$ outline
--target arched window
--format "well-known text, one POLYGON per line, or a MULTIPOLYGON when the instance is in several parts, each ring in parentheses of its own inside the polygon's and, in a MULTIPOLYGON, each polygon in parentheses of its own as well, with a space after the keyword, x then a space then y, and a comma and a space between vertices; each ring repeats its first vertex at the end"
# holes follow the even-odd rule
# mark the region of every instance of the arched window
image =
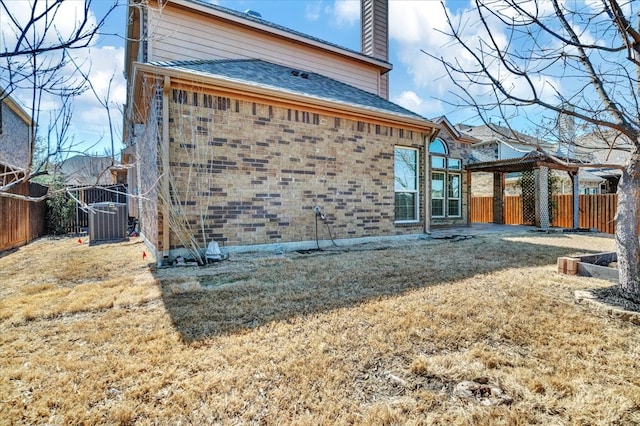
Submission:
POLYGON ((429 144, 429 150, 431 158, 431 214, 434 218, 457 217, 461 217, 461 203, 462 199, 461 192, 461 187, 462 177, 460 173, 462 166, 462 160, 449 157, 449 150, 445 142, 438 138, 429 144))
POLYGON ((448 154, 448 150, 446 144, 440 139, 438 138, 429 144, 429 152, 432 154, 441 154, 446 155, 448 154))

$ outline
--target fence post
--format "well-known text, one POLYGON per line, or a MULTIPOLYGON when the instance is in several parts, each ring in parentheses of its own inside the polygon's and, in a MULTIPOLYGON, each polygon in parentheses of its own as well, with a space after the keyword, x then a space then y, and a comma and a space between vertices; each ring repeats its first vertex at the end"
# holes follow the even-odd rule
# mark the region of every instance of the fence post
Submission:
POLYGON ((504 198, 505 177, 503 173, 493 173, 493 224, 505 224, 504 198))
POLYGON ((572 183, 572 225, 574 229, 579 228, 579 218, 580 214, 579 211, 579 206, 580 190, 578 172, 569 172, 572 183))

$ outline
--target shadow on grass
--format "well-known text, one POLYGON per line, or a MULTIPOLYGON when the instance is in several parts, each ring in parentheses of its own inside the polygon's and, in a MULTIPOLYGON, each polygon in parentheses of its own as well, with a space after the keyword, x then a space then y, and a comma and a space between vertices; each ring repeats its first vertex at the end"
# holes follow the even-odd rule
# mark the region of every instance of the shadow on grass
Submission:
POLYGON ((447 283, 507 268, 532 267, 555 264, 557 257, 576 253, 576 249, 549 245, 515 242, 494 236, 476 238, 454 242, 417 241, 394 247, 371 249, 353 247, 348 251, 327 251, 305 255, 255 256, 232 256, 231 260, 203 268, 161 269, 154 273, 161 284, 163 300, 175 326, 187 343, 230 333, 238 333, 276 321, 287 321, 297 317, 330 311, 385 297, 400 295, 413 289, 447 283))

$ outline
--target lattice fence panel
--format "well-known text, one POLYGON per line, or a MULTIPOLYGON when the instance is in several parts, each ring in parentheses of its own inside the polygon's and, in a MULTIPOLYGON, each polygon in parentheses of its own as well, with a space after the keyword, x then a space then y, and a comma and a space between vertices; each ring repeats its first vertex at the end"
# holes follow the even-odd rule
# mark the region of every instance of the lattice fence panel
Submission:
POLYGON ((520 179, 520 183, 522 194, 522 211, 523 215, 522 220, 522 224, 529 225, 535 225, 535 221, 536 217, 535 213, 536 185, 534 171, 524 171, 520 179))

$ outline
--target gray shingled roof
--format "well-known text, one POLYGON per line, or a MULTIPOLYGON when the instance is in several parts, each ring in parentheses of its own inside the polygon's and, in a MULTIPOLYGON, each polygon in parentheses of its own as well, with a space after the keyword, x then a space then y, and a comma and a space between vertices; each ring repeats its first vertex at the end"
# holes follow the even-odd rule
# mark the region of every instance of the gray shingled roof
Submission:
POLYGON ((428 121, 427 119, 381 97, 322 75, 255 59, 240 59, 236 60, 197 60, 153 62, 148 65, 182 71, 196 72, 205 75, 225 79, 250 86, 261 87, 333 102, 411 118, 428 121))
MULTIPOLYGON (((204 0, 188 0, 194 3, 244 19, 256 23, 264 25, 277 30, 286 32, 293 35, 307 39, 311 41, 317 42, 340 49, 345 51, 365 58, 372 59, 372 57, 366 55, 361 52, 354 50, 305 34, 277 24, 256 16, 243 12, 238 11, 214 4, 204 0)), ((390 64, 386 61, 378 58, 374 58, 375 59, 381 62, 390 64)))

